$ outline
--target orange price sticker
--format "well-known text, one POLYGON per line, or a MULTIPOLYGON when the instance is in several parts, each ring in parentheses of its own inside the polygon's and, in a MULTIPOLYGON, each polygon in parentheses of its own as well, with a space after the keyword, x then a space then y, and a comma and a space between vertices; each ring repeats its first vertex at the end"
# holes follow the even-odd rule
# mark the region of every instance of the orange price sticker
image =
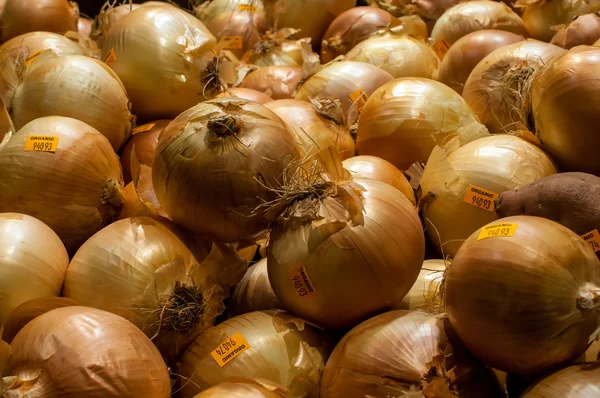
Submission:
POLYGON ((293 286, 297 294, 301 297, 309 296, 315 292, 314 287, 309 277, 305 267, 301 264, 288 269, 288 273, 293 286))
POLYGON ((500 195, 496 193, 471 184, 470 184, 467 189, 464 196, 463 201, 468 204, 490 212, 495 212, 495 201, 500 195))
POLYGON ((435 52, 441 60, 445 55, 450 47, 446 40, 443 37, 437 41, 433 46, 433 48, 435 52))
POLYGON ((243 11, 248 11, 252 13, 256 13, 256 8, 254 5, 250 4, 238 4, 238 10, 243 11))
POLYGON ((600 251, 600 235, 598 231, 598 229, 596 229, 583 235, 581 235, 581 236, 587 244, 588 243, 593 251, 596 252, 600 251))
POLYGON ((24 149, 26 151, 30 151, 49 152, 53 153, 56 152, 59 139, 59 136, 49 136, 33 135, 27 137, 24 149))
POLYGON ((139 126, 133 129, 133 134, 135 134, 149 131, 156 125, 153 123, 149 123, 151 124, 144 124, 146 125, 139 126))
POLYGON ((45 51, 46 50, 40 50, 30 55, 25 59, 24 64, 26 68, 30 68, 29 67, 41 53, 45 51))
POLYGON ((361 88, 350 94, 349 97, 351 100, 356 106, 358 112, 361 113, 369 97, 368 96, 365 91, 361 88))
POLYGON ((111 48, 111 49, 107 55, 105 56, 104 60, 103 60, 106 65, 111 66, 117 61, 117 57, 114 48, 111 48))
POLYGON ((482 228, 477 240, 481 240, 489 238, 498 237, 513 237, 516 231, 518 224, 510 223, 500 223, 486 226, 482 228))
POLYGON ((242 353, 246 350, 250 348, 250 345, 243 335, 241 333, 237 333, 232 336, 228 338, 218 346, 215 350, 211 352, 211 355, 220 367, 224 366, 242 353))
POLYGON ((242 49, 243 47, 243 40, 241 36, 223 36, 220 41, 221 44, 222 42, 222 48, 225 49, 242 49))

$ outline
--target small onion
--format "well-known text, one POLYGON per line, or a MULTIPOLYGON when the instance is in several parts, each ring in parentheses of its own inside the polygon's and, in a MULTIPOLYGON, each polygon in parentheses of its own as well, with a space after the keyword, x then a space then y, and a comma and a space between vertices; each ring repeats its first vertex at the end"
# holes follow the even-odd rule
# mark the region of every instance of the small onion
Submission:
POLYGON ((273 101, 273 99, 267 95, 259 91, 253 89, 238 87, 233 87, 235 88, 230 88, 220 94, 216 96, 216 98, 231 97, 235 98, 244 99, 255 102, 262 105, 267 103, 273 101))
POLYGON ((487 129, 480 123, 467 104, 458 94, 444 84, 425 78, 403 78, 394 80, 380 87, 369 99, 362 112, 358 123, 357 140, 357 150, 360 155, 371 155, 380 157, 390 162, 400 170, 407 170, 415 162, 426 163, 435 145, 442 145, 454 137, 458 137, 462 145, 487 134, 487 129))
POLYGON ((261 67, 275 65, 297 67, 303 67, 307 53, 318 59, 318 56, 312 52, 309 38, 304 38, 297 40, 290 38, 298 33, 296 29, 282 29, 282 30, 268 33, 261 38, 252 49, 245 53, 242 59, 243 62, 261 67))
POLYGON ((273 24, 273 20, 267 20, 267 17, 273 18, 266 10, 262 0, 208 0, 200 2, 198 6, 194 7, 194 15, 203 23, 208 26, 211 22, 220 15, 235 12, 250 12, 256 14, 256 20, 261 22, 260 29, 264 30, 273 24))
POLYGON ((457 4, 445 12, 438 20, 435 25, 431 34, 431 38, 436 41, 444 40, 449 45, 451 45, 463 36, 475 31, 487 29, 493 29, 507 31, 523 36, 528 36, 528 32, 522 19, 509 7, 505 4, 501 2, 482 0, 476 0, 457 4))
POLYGON ((255 311, 267 310, 281 308, 281 305, 272 288, 268 277, 267 268, 267 260, 263 259, 250 267, 247 271, 243 278, 236 286, 227 307, 229 316, 235 316, 255 311))
POLYGON ((9 372, 8 383, 3 390, 6 397, 57 398, 78 397, 101 398, 111 397, 134 398, 169 398, 171 390, 169 372, 159 353, 150 340, 130 322, 118 316, 97 309, 76 306, 56 309, 38 317, 23 328, 11 343, 12 353, 9 372))
POLYGON ((293 98, 296 87, 302 77, 302 68, 298 67, 282 66, 273 65, 261 68, 248 74, 239 87, 253 89, 269 96, 275 100, 282 99, 288 99, 293 98))
POLYGON ((326 398, 369 397, 404 397, 411 392, 422 391, 417 397, 454 398, 503 398, 504 396, 497 381, 484 365, 473 360, 443 319, 426 313, 414 311, 392 311, 370 319, 354 328, 339 342, 328 361, 323 376, 320 397, 326 398))
POLYGON ((560 47, 532 39, 504 46, 494 51, 484 58, 473 70, 466 82, 462 95, 474 112, 493 134, 508 133, 512 131, 529 130, 529 122, 531 111, 531 83, 537 70, 552 59, 565 52, 560 47))
POLYGON ((290 314, 280 311, 259 311, 238 316, 206 330, 182 356, 178 371, 182 378, 181 398, 191 398, 200 392, 233 378, 241 377, 266 379, 289 389, 292 396, 315 398, 319 396, 319 385, 322 371, 332 348, 331 340, 327 334, 290 314), (211 354, 222 345, 229 342, 237 334, 241 334, 249 346, 223 366, 215 352, 215 358, 211 354))
POLYGON ((445 285, 446 310, 450 321, 460 338, 472 354, 488 365, 511 374, 534 375, 576 358, 587 350, 590 338, 597 330, 600 320, 599 305, 600 286, 599 261, 585 241, 567 228, 547 219, 528 216, 516 216, 502 219, 493 224, 502 224, 508 228, 504 235, 480 239, 481 231, 477 231, 468 238, 456 255, 446 274, 445 285))
POLYGON ((465 35, 453 44, 445 55, 442 61, 439 69, 438 80, 443 83, 454 89, 457 93, 462 94, 465 82, 477 64, 489 54, 498 48, 525 40, 524 37, 510 32, 490 29, 477 31, 465 35))
POLYGON ((230 50, 235 56, 240 57, 248 50, 254 47, 260 41, 260 35, 258 26, 260 22, 256 20, 256 15, 248 11, 242 12, 233 12, 220 14, 209 22, 206 26, 215 37, 219 41, 227 37, 235 37, 241 40, 234 43, 225 44, 224 48, 230 50))
POLYGON ((121 170, 118 158, 107 139, 92 127, 78 120, 57 116, 52 116, 34 120, 18 131, 0 151, 0 212, 17 212, 34 216, 52 228, 62 240, 69 252, 74 253, 81 244, 101 228, 111 223, 123 201, 123 186, 121 170), (28 137, 36 135, 55 137, 58 141, 55 152, 24 151, 28 137))
POLYGON ((600 364, 597 362, 591 362, 574 365, 556 372, 540 381, 521 396, 523 398, 597 398, 600 394, 600 364))
POLYGON ((574 17, 576 18, 570 23, 562 27, 552 38, 551 43, 567 49, 580 45, 592 45, 600 39, 600 16, 596 12, 574 17))
POLYGON ((234 378, 233 380, 222 383, 208 389, 195 396, 194 398, 288 398, 287 389, 273 383, 257 379, 252 379, 234 378))
POLYGON ((446 260, 426 260, 423 264, 417 280, 411 289, 401 302, 395 305, 393 309, 412 310, 416 310, 432 312, 439 312, 442 307, 442 284, 447 265, 446 260))
POLYGON ((402 171, 398 170, 393 164, 383 159, 373 156, 363 155, 350 158, 343 161, 343 167, 349 171, 354 178, 367 178, 380 181, 392 186, 405 194, 412 204, 416 206, 416 201, 413 189, 402 171))
POLYGON ((132 136, 122 150, 121 161, 123 172, 124 183, 127 184, 132 181, 131 166, 131 158, 134 151, 137 161, 142 165, 150 167, 152 166, 155 150, 158 143, 159 136, 167 127, 171 120, 158 120, 148 123, 147 125, 141 126, 144 131, 138 132, 134 131, 132 136), (148 126, 151 129, 147 130, 148 126))

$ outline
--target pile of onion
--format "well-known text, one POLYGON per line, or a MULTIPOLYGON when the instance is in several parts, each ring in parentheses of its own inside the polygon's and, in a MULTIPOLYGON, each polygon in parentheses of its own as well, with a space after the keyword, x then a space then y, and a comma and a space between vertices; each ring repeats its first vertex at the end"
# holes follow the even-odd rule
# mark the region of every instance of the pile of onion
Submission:
POLYGON ((127 184, 132 181, 131 164, 132 156, 135 156, 140 165, 151 167, 154 157, 155 150, 158 143, 159 136, 167 127, 171 120, 157 120, 141 126, 133 130, 133 134, 123 149, 121 155, 121 162, 123 173, 124 183, 127 184))
POLYGON ((535 375, 577 358, 586 351, 590 342, 596 338, 600 315, 600 276, 598 272, 600 262, 584 240, 564 226, 543 218, 527 216, 515 216, 501 219, 473 233, 459 250, 447 272, 445 282, 445 298, 448 317, 459 336, 471 353, 488 365, 505 372, 524 375, 535 375))
POLYGON ((479 121, 461 96, 444 84, 425 78, 404 78, 394 80, 380 87, 369 99, 361 114, 358 124, 357 139, 357 150, 360 155, 371 155, 380 157, 390 162, 400 170, 407 170, 415 162, 426 163, 435 145, 445 145, 452 137, 458 137, 461 145, 488 134, 487 129, 479 121))
POLYGON ((205 390, 193 398, 285 398, 289 397, 288 390, 274 383, 260 379, 233 378, 230 380, 205 390))
POLYGON ((523 394, 522 398, 596 398, 600 392, 600 363, 596 362, 589 362, 570 366, 554 373, 540 381, 523 394))
POLYGON ((194 15, 203 23, 208 26, 213 20, 224 14, 231 14, 248 12, 255 15, 255 22, 258 22, 261 31, 273 25, 272 4, 268 4, 266 8, 262 0, 207 0, 205 1, 197 2, 198 4, 193 11, 194 15))
POLYGON ((322 371, 333 346, 331 338, 324 332, 296 317, 283 311, 259 311, 238 316, 206 330, 182 356, 177 372, 181 377, 181 397, 192 398, 198 393, 233 378, 255 378, 264 379, 287 388, 292 396, 318 397, 322 371))
POLYGON ((242 61, 248 64, 252 64, 261 67, 275 65, 295 67, 302 67, 308 54, 318 58, 312 51, 309 38, 303 38, 298 40, 291 38, 298 35, 298 30, 284 28, 279 31, 266 33, 255 46, 244 54, 242 61))
POLYGON ((552 38, 551 43, 567 49, 580 45, 592 45, 600 39, 600 16, 596 13, 592 13, 576 16, 574 20, 567 25, 562 26, 558 32, 552 38))
POLYGON ((227 306, 227 311, 229 316, 235 316, 255 311, 267 310, 281 308, 281 306, 270 284, 267 271, 267 259, 262 260, 248 268, 248 269, 242 280, 238 283, 233 291, 232 296, 227 306))
POLYGON ((417 280, 411 289, 401 302, 395 305, 393 309, 412 310, 416 310, 438 313, 442 308, 442 284, 445 272, 449 263, 443 260, 428 260, 424 261, 417 280))
POLYGON ((302 67, 272 65, 263 67, 248 74, 242 82, 240 88, 246 88, 255 90, 265 94, 275 100, 282 99, 293 99, 296 88, 302 77, 302 67))
POLYGON ((410 392, 421 391, 424 397, 448 398, 454 397, 475 398, 501 398, 505 396, 493 374, 482 364, 472 359, 445 321, 433 315, 416 311, 391 311, 370 319, 351 330, 337 345, 327 363, 323 376, 320 397, 325 398, 372 397, 403 397, 410 392))
POLYGON ((530 129, 531 105, 531 87, 535 79, 535 74, 538 69, 560 54, 564 53, 563 49, 557 46, 535 40, 527 40, 499 48, 488 55, 475 67, 466 82, 462 93, 463 97, 479 118, 488 128, 491 133, 496 134, 530 129))
POLYGON ((78 120, 57 116, 51 116, 37 119, 27 124, 12 137, 7 144, 0 149, 0 187, 0 212, 18 212, 34 216, 54 230, 64 243, 68 251, 72 253, 92 235, 113 220, 119 207, 123 202, 123 186, 121 169, 118 157, 114 152, 108 140, 94 128, 78 120), (50 137, 58 141, 53 152, 47 152, 24 150, 29 136, 50 137))
POLYGON ((215 97, 217 98, 230 97, 249 100, 257 103, 263 105, 274 100, 265 93, 249 88, 235 87, 234 88, 230 88, 215 97))
POLYGON ((25 326, 9 345, 12 352, 7 372, 2 375, 3 393, 8 397, 59 397, 76 396, 81 397, 168 398, 171 394, 169 372, 160 354, 149 339, 131 323, 120 317, 101 310, 84 307, 75 306, 56 309, 38 317, 25 326))
POLYGON ((214 35, 217 41, 233 39, 233 42, 224 42, 221 48, 229 50, 239 58, 247 51, 253 48, 261 39, 258 25, 260 22, 256 20, 256 15, 249 11, 242 12, 236 12, 222 13, 210 21, 206 26, 210 32, 214 35))

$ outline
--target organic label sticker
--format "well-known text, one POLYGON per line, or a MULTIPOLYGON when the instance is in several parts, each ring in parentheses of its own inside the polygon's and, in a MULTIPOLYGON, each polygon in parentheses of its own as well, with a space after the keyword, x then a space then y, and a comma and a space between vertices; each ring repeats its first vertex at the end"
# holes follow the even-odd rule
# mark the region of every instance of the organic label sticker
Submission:
POLYGON ((594 230, 581 236, 584 240, 584 241, 588 243, 593 251, 596 252, 600 251, 600 235, 597 228, 594 230))
POLYGON ((241 11, 249 11, 252 13, 256 13, 256 7, 251 4, 238 4, 238 9, 241 11))
POLYGON ((314 288, 310 280, 307 272, 305 268, 302 263, 287 270, 291 281, 298 295, 301 297, 307 296, 315 292, 314 288))
POLYGON ((28 136, 25 144, 24 151, 32 151, 49 152, 53 153, 56 152, 59 138, 58 136, 46 136, 35 135, 31 136, 28 136))
POLYGON ((231 361, 240 354, 249 348, 250 348, 250 345, 241 333, 237 333, 227 339, 216 348, 211 354, 219 366, 222 367, 231 361))
POLYGON ((25 59, 24 64, 26 68, 30 68, 29 67, 41 53, 45 51, 46 50, 42 49, 30 55, 25 59))
POLYGON ((463 201, 468 204, 490 212, 495 212, 495 205, 494 201, 499 197, 499 194, 470 184, 467 189, 464 196, 463 201))
POLYGON ((361 113, 369 97, 368 96, 365 91, 361 88, 354 92, 349 95, 349 97, 351 100, 356 106, 358 112, 361 113))
POLYGON ((133 134, 135 134, 149 131, 156 125, 153 123, 149 123, 151 124, 144 124, 146 125, 139 126, 133 129, 133 134))
POLYGON ((220 41, 221 44, 222 42, 222 48, 225 49, 241 49, 243 46, 243 40, 241 36, 223 36, 220 41))
POLYGON ((435 52, 441 60, 446 54, 450 46, 444 38, 443 37, 435 43, 433 47, 433 48, 435 52))
POLYGON ((117 61, 117 57, 114 48, 111 48, 111 49, 104 59, 104 63, 110 67, 111 66, 117 61))
POLYGON ((490 225, 483 227, 477 239, 477 240, 481 240, 489 238, 498 237, 513 237, 516 231, 518 224, 510 223, 502 223, 490 225))

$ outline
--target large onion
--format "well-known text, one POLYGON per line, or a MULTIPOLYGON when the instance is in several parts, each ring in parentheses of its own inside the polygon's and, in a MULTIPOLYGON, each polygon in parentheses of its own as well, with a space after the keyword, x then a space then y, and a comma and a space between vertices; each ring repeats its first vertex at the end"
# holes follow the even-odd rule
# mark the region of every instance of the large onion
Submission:
MULTIPOLYGON (((198 6, 194 7, 194 15, 207 26, 208 24, 220 15, 238 12, 250 12, 256 14, 256 20, 261 22, 260 29, 265 29, 273 24, 271 12, 267 12, 262 0, 208 0, 199 2, 198 6)), ((272 8, 271 3, 268 7, 272 8)))
POLYGON ((435 25, 430 37, 436 41, 444 40, 450 46, 459 39, 469 33, 480 30, 489 29, 494 29, 512 32, 522 36, 528 36, 528 32, 522 19, 509 7, 505 4, 501 2, 482 0, 476 0, 457 4, 445 12, 438 20, 435 25))
POLYGON ((421 397, 500 398, 505 397, 496 380, 483 365, 473 360, 452 331, 441 318, 421 312, 392 311, 370 319, 351 330, 336 347, 327 363, 323 376, 321 391, 321 398, 374 397, 403 397, 410 392, 423 391, 421 397))
POLYGON ((514 136, 500 135, 478 139, 450 153, 439 147, 435 148, 426 166, 421 181, 422 195, 430 198, 424 201, 423 214, 429 236, 440 252, 453 257, 464 240, 480 227, 497 219, 493 205, 494 195, 531 183, 543 177, 557 173, 551 160, 542 150, 530 143, 514 136), (484 208, 477 207, 471 203, 480 203, 484 208), (484 189, 486 194, 474 194, 484 189))
POLYGON ((487 134, 487 129, 480 123, 467 104, 457 93, 444 84, 425 78, 404 78, 394 80, 382 86, 369 98, 358 122, 357 141, 358 154, 378 156, 390 162, 400 170, 406 170, 415 162, 425 163, 436 145, 443 145, 453 137, 458 137, 462 145, 487 134))
POLYGON ((233 292, 231 299, 228 304, 228 315, 234 316, 255 311, 267 310, 281 308, 281 306, 270 284, 267 271, 267 260, 263 259, 249 268, 243 278, 236 286, 233 292))
POLYGON ((273 383, 262 380, 235 378, 233 380, 222 383, 208 389, 195 396, 194 398, 286 398, 289 396, 286 389, 273 383))
POLYGON ((543 379, 525 393, 521 398, 594 398, 600 395, 600 367, 598 362, 591 362, 571 366, 561 370, 543 379))
POLYGON ((244 99, 258 103, 263 104, 273 101, 273 99, 267 95, 259 91, 247 88, 237 87, 233 88, 230 88, 220 94, 216 96, 216 98, 229 97, 244 99))
POLYGON ((20 331, 11 344, 12 354, 9 371, 3 381, 3 392, 6 397, 57 398, 78 397, 101 398, 111 397, 134 398, 169 398, 171 390, 169 372, 159 353, 150 340, 133 325, 121 317, 97 309, 76 306, 56 309, 36 318, 20 331))
POLYGON ((454 89, 457 93, 462 94, 464 85, 467 79, 477 64, 489 54, 500 47, 519 42, 525 40, 522 36, 510 32, 490 29, 472 32, 462 37, 451 46, 442 61, 439 69, 438 80, 443 83, 454 89))
POLYGON ((446 275, 445 288, 446 309, 450 320, 461 340, 474 355, 488 365, 508 373, 534 375, 576 358, 585 352, 599 324, 600 262, 584 240, 564 226, 546 219, 528 216, 516 216, 502 219, 493 224, 505 226, 494 230, 491 223, 485 228, 492 228, 487 238, 481 239, 482 230, 474 232, 465 242, 455 257, 446 275))
POLYGON ((209 22, 206 26, 218 41, 223 40, 231 39, 235 40, 223 46, 239 58, 248 50, 254 47, 260 39, 260 35, 258 26, 260 22, 256 20, 256 15, 248 11, 242 12, 233 12, 220 14, 209 22))
MULTIPOLYGON (((289 389, 292 396, 315 398, 319 396, 319 385, 323 369, 332 348, 331 339, 322 331, 287 313, 280 311, 259 311, 238 316, 206 330, 194 343, 182 357, 178 372, 182 377, 182 398, 192 398, 196 394, 210 387, 224 382, 233 377, 258 378, 277 383, 289 389), (228 343, 240 333, 246 341, 246 348, 224 365, 215 350, 229 345, 228 351, 234 349, 228 343)), ((241 347, 240 339, 237 339, 237 347, 241 347)))
POLYGON ((165 129, 171 120, 156 120, 139 127, 139 129, 134 129, 132 136, 122 150, 121 161, 123 172, 124 183, 127 184, 132 181, 131 166, 131 159, 133 154, 141 165, 151 167, 154 157, 155 150, 158 143, 159 136, 165 129))
POLYGON ((551 43, 567 49, 580 45, 592 45, 600 39, 600 16, 596 12, 579 16, 576 16, 574 20, 567 25, 563 26, 552 38, 551 43))
POLYGON ((448 263, 444 260, 426 260, 423 264, 417 280, 411 289, 401 302, 395 305, 393 309, 414 310, 418 310, 432 312, 439 312, 442 308, 442 284, 444 276, 448 263))
POLYGON ((296 87, 302 77, 302 68, 298 67, 284 66, 273 65, 261 68, 248 74, 239 87, 253 89, 269 96, 275 100, 282 99, 287 99, 294 98, 296 87))
POLYGON ((560 47, 535 40, 528 40, 499 48, 484 58, 473 70, 465 84, 462 95, 479 118, 488 128, 491 133, 508 133, 512 131, 529 130, 529 122, 531 114, 531 83, 537 70, 552 59, 565 51, 560 47))
POLYGON ((18 306, 30 299, 47 296, 59 296, 69 260, 66 249, 54 231, 37 219, 26 215, 14 213, 0 213, 0 246, 2 250, 0 257, 0 324, 4 323, 9 313, 18 306))
POLYGON ((278 116, 261 105, 250 101, 230 98, 221 98, 199 104, 177 117, 161 135, 153 164, 153 180, 156 193, 162 207, 174 222, 198 234, 207 235, 221 241, 231 242, 250 238, 262 231, 266 226, 262 214, 254 210, 274 195, 270 189, 277 187, 289 162, 298 159, 298 149, 290 132, 278 116))
POLYGON ((88 238, 104 226, 112 222, 118 208, 123 203, 123 184, 119 160, 105 137, 92 127, 78 120, 56 116, 35 119, 18 131, 0 151, 0 212, 18 212, 36 217, 55 231, 64 243, 69 252, 73 252, 88 238), (37 136, 52 137, 59 140, 54 152, 24 151, 29 136, 37 136))

